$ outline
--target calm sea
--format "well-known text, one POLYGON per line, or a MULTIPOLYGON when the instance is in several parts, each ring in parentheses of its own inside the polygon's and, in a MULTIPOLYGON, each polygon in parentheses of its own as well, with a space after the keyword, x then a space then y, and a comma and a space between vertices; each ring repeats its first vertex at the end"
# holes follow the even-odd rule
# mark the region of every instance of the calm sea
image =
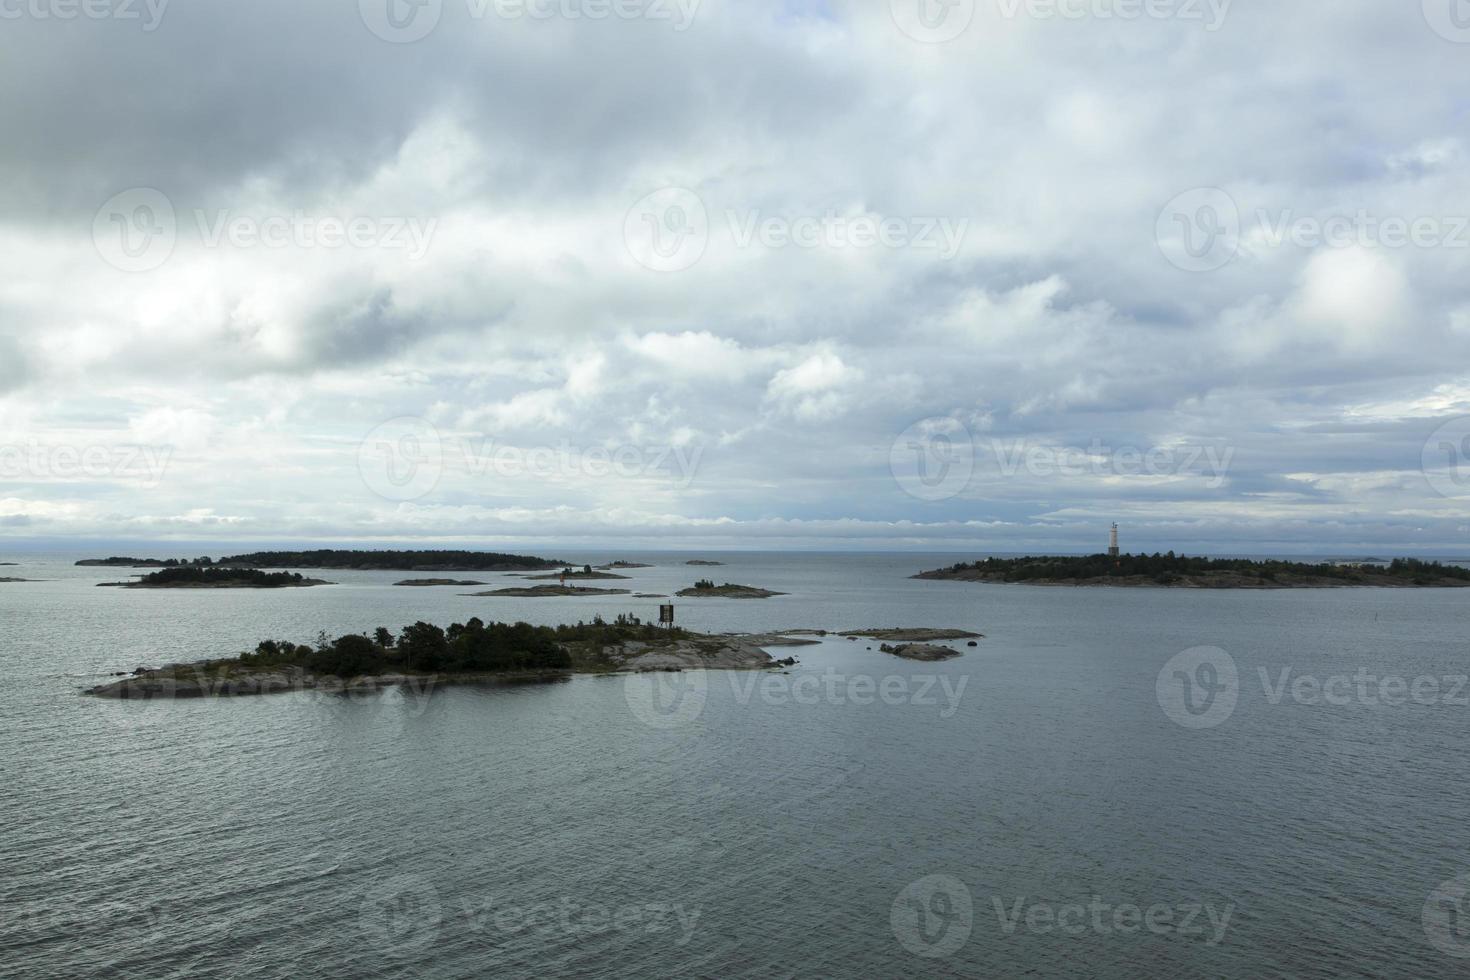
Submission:
POLYGON ((1468 592, 1361 590, 1250 593, 1009 587, 909 580, 955 556, 720 554, 726 568, 687 568, 681 554, 565 554, 578 560, 643 559, 659 566, 629 573, 634 591, 670 592, 704 576, 792 593, 769 601, 680 600, 680 622, 707 631, 952 625, 986 635, 947 664, 910 663, 840 638, 795 651, 801 662, 788 673, 578 679, 549 685, 181 702, 109 702, 78 695, 116 670, 236 653, 259 642, 477 617, 551 623, 631 612, 653 617, 657 599, 467 599, 459 588, 395 589, 403 573, 327 572, 332 588, 272 591, 139 592, 96 588, 129 572, 71 566, 74 557, 16 556, 0 574, 47 581, 0 585, 0 761, 0 974, 7 976, 213 977, 768 976, 1452 977, 1470 971, 1470 920, 1462 912, 1470 871, 1468 592))

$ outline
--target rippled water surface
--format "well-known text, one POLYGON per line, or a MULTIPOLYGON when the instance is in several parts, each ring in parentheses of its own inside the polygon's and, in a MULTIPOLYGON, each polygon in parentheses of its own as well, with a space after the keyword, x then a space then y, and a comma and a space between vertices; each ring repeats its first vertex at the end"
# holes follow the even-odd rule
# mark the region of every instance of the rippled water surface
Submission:
MULTIPOLYGON (((628 572, 634 591, 670 592, 705 576, 792 593, 770 601, 679 600, 683 625, 718 631, 913 625, 970 627, 987 637, 947 664, 913 664, 838 638, 799 651, 790 674, 694 673, 658 679, 583 678, 547 685, 172 702, 111 702, 79 696, 81 688, 138 665, 233 654, 268 636, 290 639, 472 617, 555 623, 629 611, 652 617, 658 600, 626 597, 520 600, 463 597, 464 588, 395 589, 404 573, 326 572, 334 586, 303 590, 146 592, 95 588, 129 572, 71 566, 74 557, 18 556, 1 574, 47 581, 0 585, 0 724, 5 790, 0 799, 0 975, 37 977, 903 976, 1462 976, 1470 966, 1470 920, 1457 915, 1470 858, 1469 744, 1467 591, 1311 590, 1260 593, 1037 588, 912 581, 907 576, 953 557, 720 555, 727 568, 690 568, 671 555, 566 555, 578 559, 643 558, 659 567, 628 572), (1166 696, 1176 669, 1235 703, 1223 719, 1166 696), (1222 653, 1179 653, 1217 647, 1237 669, 1234 686, 1214 670, 1222 653)), ((495 573, 462 575, 501 587, 519 580, 495 573)))

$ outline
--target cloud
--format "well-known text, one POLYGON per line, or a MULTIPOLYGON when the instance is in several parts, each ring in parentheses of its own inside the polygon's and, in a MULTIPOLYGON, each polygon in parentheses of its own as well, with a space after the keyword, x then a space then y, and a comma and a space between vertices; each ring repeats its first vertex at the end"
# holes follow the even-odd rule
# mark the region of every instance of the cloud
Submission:
POLYGON ((446 1, 439 26, 416 44, 376 38, 351 4, 170 4, 154 31, 121 21, 10 19, 1 33, 0 286, 0 516, 30 535, 473 536, 898 547, 1088 547, 1111 519, 1127 520, 1132 541, 1217 549, 1446 547, 1470 522, 1470 502, 1438 492, 1424 474, 1424 447, 1438 428, 1470 410, 1470 234, 1457 225, 1470 194, 1462 95, 1442 82, 1461 70, 1465 50, 1433 32, 1419 10, 1358 0, 1320 9, 1232 6, 1218 29, 1181 17, 1039 19, 978 3, 972 27, 944 45, 905 36, 887 3, 758 4, 705 0, 685 30, 658 20, 473 17, 479 6, 446 1), (431 495, 407 503, 376 496, 360 471, 359 444, 389 419, 419 419, 443 470, 431 495), (896 481, 889 454, 901 434, 936 417, 971 434, 975 471, 951 498, 925 500, 896 481), (1227 262, 1207 271, 1177 266, 1154 238, 1166 204, 1199 188, 1224 192, 1240 228, 1227 262), (697 247, 684 269, 649 270, 628 238, 640 200, 678 187, 697 247), (633 474, 498 472, 473 452, 487 440, 519 452, 644 461, 633 474), (1232 453, 1221 480, 1194 468, 1134 473, 1125 454, 1153 452, 1232 453), (168 209, 98 211, 128 188, 156 188, 168 209), (1383 224, 1429 221, 1439 238, 1407 246, 1384 241, 1383 224), (1292 230, 1339 223, 1354 230, 1345 242, 1302 241, 1292 230), (1078 468, 1009 466, 1015 447, 1043 458, 1092 460, 1078 468), (127 452, 175 450, 156 484, 127 452), (360 228, 355 244, 323 245, 322 222, 360 228), (280 244, 228 233, 303 226, 280 244), (700 456, 688 479, 679 479, 675 448, 700 456), (110 464, 76 472, 66 462, 85 451, 110 464), (850 233, 859 219, 886 230, 880 238, 850 233))

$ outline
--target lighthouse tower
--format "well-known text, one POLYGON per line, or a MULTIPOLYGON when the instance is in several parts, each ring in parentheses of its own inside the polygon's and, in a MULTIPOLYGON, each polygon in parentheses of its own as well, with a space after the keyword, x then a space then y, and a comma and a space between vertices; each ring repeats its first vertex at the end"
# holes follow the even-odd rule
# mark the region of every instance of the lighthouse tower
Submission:
POLYGON ((1110 545, 1107 553, 1111 557, 1117 558, 1120 554, 1118 534, 1119 529, 1117 523, 1113 523, 1111 527, 1110 538, 1110 545))

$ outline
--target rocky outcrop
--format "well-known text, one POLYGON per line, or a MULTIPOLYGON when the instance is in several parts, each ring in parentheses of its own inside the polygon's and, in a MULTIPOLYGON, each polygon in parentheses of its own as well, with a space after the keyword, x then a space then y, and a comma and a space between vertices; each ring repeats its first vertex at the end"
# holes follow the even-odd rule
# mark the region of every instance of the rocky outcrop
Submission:
POLYGON ((880 651, 905 659, 923 662, 936 662, 952 659, 961 655, 958 651, 946 647, 927 644, 908 644, 893 646, 885 643, 880 646, 880 651))
POLYGON ((699 598, 718 597, 744 599, 754 599, 767 598, 787 594, 779 592, 741 585, 737 585, 727 584, 710 588, 687 588, 675 593, 681 597, 695 597, 699 598))

